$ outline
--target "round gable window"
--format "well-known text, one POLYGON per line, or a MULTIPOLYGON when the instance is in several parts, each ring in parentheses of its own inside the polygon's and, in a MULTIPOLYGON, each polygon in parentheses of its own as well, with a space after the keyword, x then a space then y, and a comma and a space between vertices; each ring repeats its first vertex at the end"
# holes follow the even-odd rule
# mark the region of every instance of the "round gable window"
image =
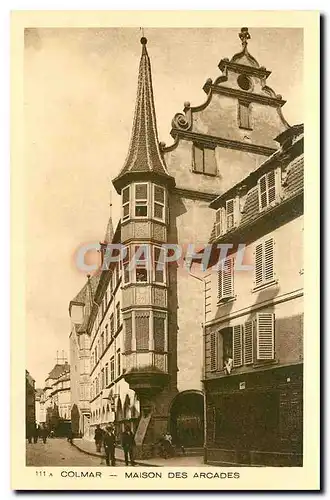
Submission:
POLYGON ((251 89, 252 85, 251 81, 248 77, 244 75, 240 75, 237 80, 237 82, 239 86, 241 89, 246 91, 251 89))

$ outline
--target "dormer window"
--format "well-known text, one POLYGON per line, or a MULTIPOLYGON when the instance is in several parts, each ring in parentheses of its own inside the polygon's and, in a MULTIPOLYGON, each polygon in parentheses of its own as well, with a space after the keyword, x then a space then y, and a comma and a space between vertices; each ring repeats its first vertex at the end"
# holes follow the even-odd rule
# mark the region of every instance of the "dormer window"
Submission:
POLYGON ((258 181, 259 206, 259 209, 262 210, 275 203, 278 196, 279 188, 277 180, 277 170, 271 170, 271 171, 262 176, 258 181))
POLYGON ((216 215, 215 229, 217 237, 222 235, 234 228, 238 224, 239 206, 239 198, 233 198, 225 201, 225 206, 221 207, 217 210, 216 215))

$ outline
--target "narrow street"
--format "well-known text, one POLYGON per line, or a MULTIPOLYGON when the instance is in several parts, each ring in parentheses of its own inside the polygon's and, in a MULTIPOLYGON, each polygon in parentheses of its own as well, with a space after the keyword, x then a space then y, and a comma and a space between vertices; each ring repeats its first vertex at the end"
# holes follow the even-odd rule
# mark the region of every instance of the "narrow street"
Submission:
POLYGON ((66 439, 55 438, 53 439, 47 439, 46 445, 40 440, 35 444, 26 443, 26 466, 73 466, 98 467, 105 464, 105 461, 97 457, 90 456, 80 451, 76 448, 68 443, 66 439))
MULTIPOLYGON (((69 444, 65 438, 55 438, 53 439, 47 439, 46 445, 40 440, 35 444, 26 443, 26 465, 42 467, 47 466, 75 466, 96 467, 105 466, 105 459, 100 457, 92 456, 80 451, 76 447, 69 444)), ((166 459, 158 457, 149 460, 153 465, 160 466, 205 466, 202 456, 196 456, 188 457, 182 456, 166 459)), ((117 466, 125 466, 121 460, 117 462, 117 466)), ((147 467, 151 465, 146 459, 144 466, 147 467)))

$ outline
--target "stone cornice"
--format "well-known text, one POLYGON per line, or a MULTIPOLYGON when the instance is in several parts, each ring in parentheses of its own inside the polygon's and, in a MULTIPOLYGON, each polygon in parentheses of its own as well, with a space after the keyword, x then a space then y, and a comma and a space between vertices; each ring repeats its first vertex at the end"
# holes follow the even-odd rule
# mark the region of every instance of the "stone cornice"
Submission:
POLYGON ((267 78, 272 72, 263 67, 255 67, 230 61, 226 59, 222 59, 218 65, 219 68, 222 72, 228 68, 233 71, 237 73, 243 74, 247 74, 259 77, 260 78, 267 78))
POLYGON ((257 154, 265 156, 268 156, 272 154, 276 151, 276 148, 272 148, 255 144, 250 143, 246 143, 239 141, 213 136, 193 132, 186 130, 172 129, 171 132, 172 138, 177 136, 180 138, 192 141, 204 146, 214 148, 218 146, 229 149, 233 149, 257 154))
POLYGON ((212 84, 210 87, 212 90, 212 92, 236 98, 242 101, 249 102, 255 102, 266 105, 274 107, 281 107, 287 102, 280 97, 263 96, 259 94, 247 92, 237 89, 230 88, 225 86, 212 84))

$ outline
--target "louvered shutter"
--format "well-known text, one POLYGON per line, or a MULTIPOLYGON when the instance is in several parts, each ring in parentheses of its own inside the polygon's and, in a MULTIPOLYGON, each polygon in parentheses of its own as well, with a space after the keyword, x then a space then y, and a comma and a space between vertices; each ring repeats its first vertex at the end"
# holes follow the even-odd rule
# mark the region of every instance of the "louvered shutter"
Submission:
POLYGON ((216 235, 217 237, 221 235, 222 233, 221 215, 221 208, 216 211, 216 220, 215 225, 216 235))
POLYGON ((274 360, 274 313, 257 313, 257 356, 258 360, 274 360))
POLYGON ((210 369, 211 371, 215 371, 217 370, 218 358, 218 347, 217 343, 218 333, 216 332, 211 332, 210 337, 210 369))
POLYGON ((268 204, 272 203, 276 198, 276 193, 275 170, 271 170, 267 175, 267 188, 268 200, 268 204))
POLYGON ((253 363, 253 323, 254 322, 250 321, 245 323, 244 328, 244 365, 247 365, 253 363))
POLYGON ((223 266, 218 272, 218 298, 219 300, 232 298, 234 295, 234 287, 233 258, 228 258, 224 260, 223 266))
POLYGON ((264 277, 265 281, 273 280, 274 276, 274 240, 275 239, 271 238, 264 242, 264 277))
POLYGON ((242 327, 241 325, 237 325, 233 327, 233 366, 237 367, 242 365, 242 327))
POLYGON ((264 244, 260 243, 256 245, 255 252, 255 286, 262 284, 263 280, 263 245, 264 244))
POLYGON ((234 199, 231 199, 226 201, 226 227, 227 231, 228 231, 234 227, 234 199))
POLYGON ((259 198, 259 208, 262 209, 266 207, 267 205, 267 188, 266 175, 265 175, 261 177, 258 182, 259 198))

